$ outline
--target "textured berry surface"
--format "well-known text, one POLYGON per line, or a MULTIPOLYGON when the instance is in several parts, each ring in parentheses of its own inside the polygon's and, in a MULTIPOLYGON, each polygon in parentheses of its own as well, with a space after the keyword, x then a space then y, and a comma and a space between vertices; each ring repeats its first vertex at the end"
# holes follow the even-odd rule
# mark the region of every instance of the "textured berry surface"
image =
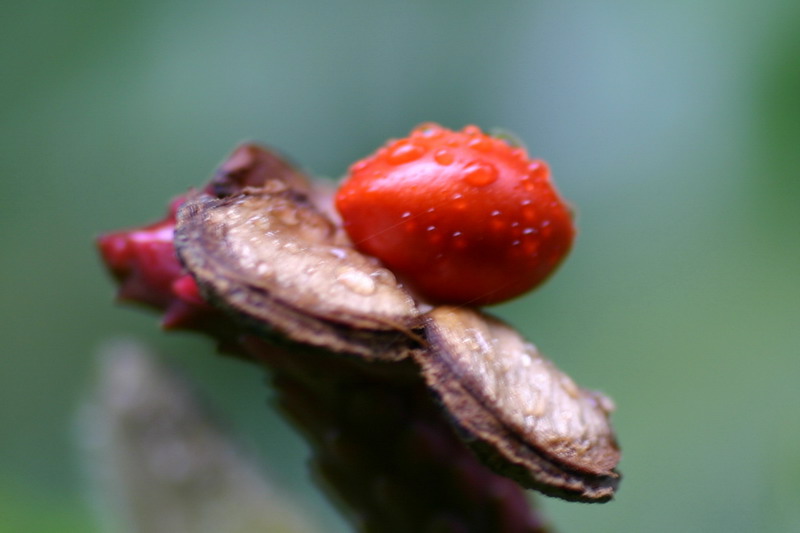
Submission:
POLYGON ((425 124, 414 130, 407 138, 391 141, 372 155, 354 164, 336 196, 336 205, 343 219, 346 231, 358 249, 381 260, 408 285, 431 302, 465 305, 483 305, 497 303, 523 294, 544 281, 568 253, 575 234, 570 211, 551 183, 549 169, 543 161, 530 159, 523 148, 511 146, 501 139, 485 135, 474 125, 455 132, 434 124, 425 124))

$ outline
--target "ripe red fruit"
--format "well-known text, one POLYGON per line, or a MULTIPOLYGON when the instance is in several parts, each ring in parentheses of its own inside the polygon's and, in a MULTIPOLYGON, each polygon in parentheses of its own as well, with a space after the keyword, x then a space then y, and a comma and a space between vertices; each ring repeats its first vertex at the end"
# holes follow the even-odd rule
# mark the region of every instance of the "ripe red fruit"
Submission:
POLYGON ((425 124, 414 130, 408 138, 391 141, 372 155, 354 164, 336 196, 336 205, 348 234, 358 250, 378 258, 408 285, 431 302, 464 305, 493 304, 519 296, 544 281, 569 251, 575 233, 569 209, 550 182, 549 168, 543 161, 529 158, 523 148, 511 146, 501 139, 488 136, 472 125, 456 132, 434 124, 425 124))

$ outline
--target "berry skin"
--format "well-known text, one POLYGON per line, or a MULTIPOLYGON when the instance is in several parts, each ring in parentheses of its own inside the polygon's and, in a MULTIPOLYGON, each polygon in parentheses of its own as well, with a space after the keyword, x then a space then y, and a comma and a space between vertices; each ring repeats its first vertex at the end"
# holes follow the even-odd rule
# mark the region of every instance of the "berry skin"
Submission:
POLYGON ((484 134, 474 125, 459 131, 451 131, 435 124, 424 124, 413 131, 408 138, 391 141, 370 156, 352 165, 349 174, 337 192, 336 204, 349 237, 360 251, 378 258, 406 284, 432 303, 476 306, 498 303, 521 295, 544 281, 569 252, 575 233, 570 211, 551 183, 548 166, 542 161, 528 158, 525 150, 484 134))

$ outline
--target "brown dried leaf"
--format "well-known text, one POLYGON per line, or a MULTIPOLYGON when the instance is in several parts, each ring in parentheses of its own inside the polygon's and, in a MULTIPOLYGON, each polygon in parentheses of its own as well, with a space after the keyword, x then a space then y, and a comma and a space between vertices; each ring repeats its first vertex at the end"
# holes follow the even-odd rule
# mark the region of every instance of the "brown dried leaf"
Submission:
POLYGON ((247 143, 241 145, 223 162, 206 188, 206 192, 219 198, 236 194, 247 188, 260 188, 273 181, 278 181, 300 194, 308 194, 310 187, 307 176, 292 165, 281 155, 270 149, 254 144, 247 143))
POLYGON ((591 502, 606 501, 612 497, 620 476, 615 470, 620 454, 608 418, 613 406, 610 400, 601 394, 581 389, 509 326, 476 310, 463 308, 438 307, 428 314, 427 332, 430 348, 416 354, 428 384, 437 394, 474 449, 498 472, 513 478, 523 485, 564 499, 591 502))
POLYGON ((179 210, 175 241, 180 259, 210 299, 216 304, 249 318, 252 323, 287 336, 292 340, 339 352, 357 354, 369 359, 397 360, 404 357, 416 342, 413 330, 421 326, 420 314, 409 294, 399 286, 393 274, 351 247, 341 231, 312 205, 281 181, 268 181, 263 189, 246 189, 243 194, 219 199, 204 195, 191 199, 179 210))

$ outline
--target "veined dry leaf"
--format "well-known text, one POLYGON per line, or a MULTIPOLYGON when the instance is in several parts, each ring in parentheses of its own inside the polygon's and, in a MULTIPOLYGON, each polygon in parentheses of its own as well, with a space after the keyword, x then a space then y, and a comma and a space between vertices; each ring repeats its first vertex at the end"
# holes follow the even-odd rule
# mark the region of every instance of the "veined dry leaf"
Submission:
POLYGON ((239 195, 218 199, 204 194, 189 200, 179 209, 175 240, 179 257, 211 301, 248 318, 254 323, 284 335, 295 341, 336 351, 356 354, 369 359, 393 360, 403 358, 415 343, 413 330, 421 325, 420 314, 412 298, 398 284, 392 273, 351 247, 340 230, 301 196, 280 181, 270 181, 263 189, 247 189, 239 195))
POLYGON ((476 310, 465 308, 439 307, 429 312, 426 332, 430 347, 417 356, 428 384, 437 394, 468 441, 493 468, 527 486, 565 499, 591 502, 606 501, 612 497, 620 476, 615 470, 620 455, 608 417, 613 408, 611 401, 603 395, 580 388, 509 326, 476 310))

